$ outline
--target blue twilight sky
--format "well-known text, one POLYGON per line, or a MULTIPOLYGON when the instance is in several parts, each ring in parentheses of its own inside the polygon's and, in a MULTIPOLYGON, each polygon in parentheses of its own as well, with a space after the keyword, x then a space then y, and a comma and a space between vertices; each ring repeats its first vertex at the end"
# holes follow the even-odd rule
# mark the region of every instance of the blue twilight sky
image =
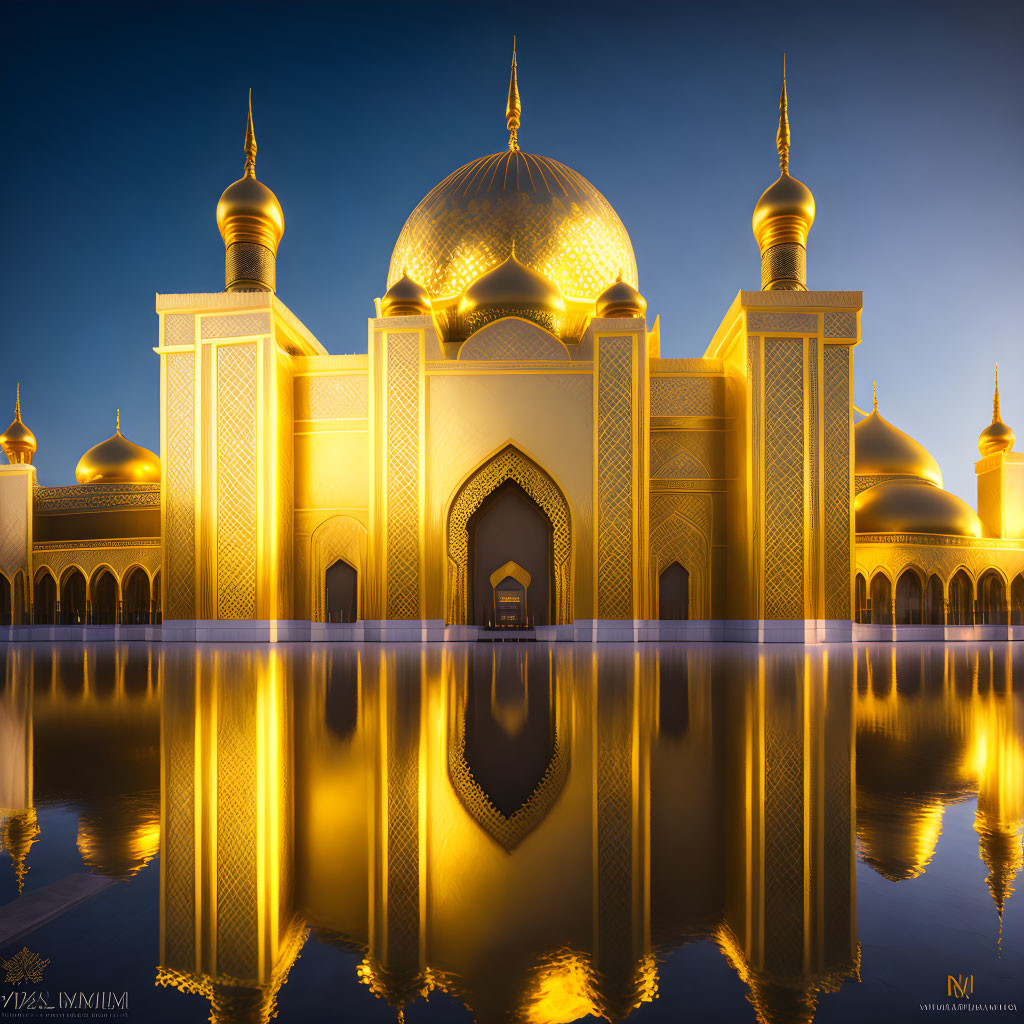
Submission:
POLYGON ((450 170, 507 144, 503 120, 512 34, 518 34, 523 149, 560 159, 590 179, 614 205, 631 236, 650 313, 662 315, 663 356, 699 356, 738 289, 759 286, 759 259, 749 225, 753 204, 778 173, 775 145, 781 54, 788 51, 793 173, 813 188, 819 209, 807 260, 811 288, 864 290, 863 343, 855 352, 857 404, 870 407, 872 378, 878 377, 881 412, 933 450, 950 489, 973 502, 977 434, 990 420, 993 365, 1000 362, 1004 417, 1024 439, 1024 328, 1019 307, 1024 276, 1024 3, 669 3, 361 4, 3 3, 2 185, 8 235, 3 249, 0 408, 6 420, 20 378, 25 419, 37 435, 39 480, 46 484, 71 483, 79 454, 111 433, 117 405, 126 436, 156 450, 160 445, 154 292, 218 291, 223 286, 223 248, 213 218, 219 193, 241 173, 246 91, 252 85, 260 178, 277 191, 288 221, 278 260, 278 294, 333 353, 364 351, 373 297, 382 294, 393 243, 413 206, 450 170))

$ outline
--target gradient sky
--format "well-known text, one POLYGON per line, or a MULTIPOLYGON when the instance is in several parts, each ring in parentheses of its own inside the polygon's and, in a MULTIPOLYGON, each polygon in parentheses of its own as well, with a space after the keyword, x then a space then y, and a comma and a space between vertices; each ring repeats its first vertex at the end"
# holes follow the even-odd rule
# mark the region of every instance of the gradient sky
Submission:
POLYGON ((512 34, 518 34, 523 148, 572 165, 606 194, 631 235, 650 315, 661 314, 663 356, 700 356, 737 290, 759 286, 759 260, 749 221, 756 198, 777 176, 775 141, 781 54, 788 52, 792 172, 814 190, 819 214, 809 240, 808 277, 811 288, 864 290, 863 342, 855 352, 856 402, 870 408, 872 379, 877 377, 881 412, 937 456, 948 488, 973 503, 977 434, 990 421, 993 367, 1000 362, 1004 417, 1024 440, 1024 329, 1018 308, 1024 277, 1024 3, 560 4, 520 2, 513 4, 5 4, 0 133, 7 150, 0 172, 6 209, 0 409, 6 420, 20 378, 24 418, 37 435, 40 483, 71 484, 80 453, 112 432, 117 405, 126 437, 159 450, 156 292, 218 291, 223 286, 223 248, 213 217, 219 193, 242 172, 246 90, 252 86, 259 175, 280 197, 288 223, 278 259, 278 295, 333 353, 366 351, 366 318, 383 292, 393 242, 416 202, 453 168, 505 146, 504 111, 512 34))

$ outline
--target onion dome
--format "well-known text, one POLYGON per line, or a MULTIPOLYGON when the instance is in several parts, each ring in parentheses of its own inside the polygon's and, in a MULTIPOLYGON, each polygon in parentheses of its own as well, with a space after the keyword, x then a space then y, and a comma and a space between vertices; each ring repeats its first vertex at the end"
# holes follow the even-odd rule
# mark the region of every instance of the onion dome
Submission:
POLYGON ((941 832, 944 806, 939 798, 910 795, 868 793, 858 786, 857 797, 857 839, 860 857, 882 876, 892 881, 903 881, 921 876, 933 858, 941 832))
POLYGON ((531 321, 556 335, 560 333, 564 323, 565 302, 557 286, 537 271, 519 261, 513 248, 512 254, 498 266, 482 275, 464 291, 458 306, 459 317, 466 335, 472 334, 491 322, 508 317, 516 317, 531 321))
POLYGON ((783 83, 780 98, 780 116, 776 142, 780 165, 780 177, 762 194, 755 207, 752 217, 752 229, 761 253, 762 290, 806 290, 806 239, 815 219, 815 200, 809 188, 789 173, 790 135, 785 65, 784 61, 783 83))
POLYGON ((602 292, 596 300, 596 316, 610 318, 633 318, 643 316, 647 305, 646 301, 637 289, 623 279, 620 272, 616 281, 602 292))
POLYGON ((30 429, 22 422, 20 406, 20 382, 16 387, 16 404, 14 420, 0 437, 0 445, 7 457, 10 464, 31 464, 34 454, 37 449, 37 441, 30 429))
POLYGON ((245 147, 246 162, 243 176, 225 189, 219 200, 216 213, 217 225, 226 246, 226 286, 228 290, 274 290, 276 283, 276 252, 285 229, 283 210, 275 194, 255 177, 255 160, 257 149, 253 127, 250 90, 249 111, 245 147))
POLYGON ((1012 451, 1015 440, 1015 432, 1001 420, 1001 414, 998 381, 998 366, 996 372, 992 423, 979 435, 978 446, 980 454, 984 457, 1002 452, 1008 453, 1012 451))
POLYGON ((431 309, 430 297, 425 288, 404 273, 388 290, 381 301, 381 317, 420 315, 427 314, 431 309))
POLYGON ((909 477, 927 480, 938 487, 942 485, 941 471, 934 457, 918 442, 897 428, 877 412, 877 394, 872 413, 857 423, 854 428, 855 442, 854 472, 856 477, 909 477))
POLYGON ((485 155, 453 171, 415 207, 399 234, 392 256, 387 283, 389 287, 407 273, 422 284, 434 301, 461 295, 480 275, 499 265, 511 255, 514 242, 519 262, 537 270, 556 285, 563 296, 592 302, 614 279, 620 268, 627 283, 638 285, 635 257, 627 231, 609 201, 580 173, 553 159, 521 151, 517 140, 522 114, 514 55, 505 118, 510 140, 507 151, 485 155))
POLYGON ((979 538, 981 534, 981 523, 975 511, 961 499, 943 490, 929 480, 899 478, 886 480, 861 491, 854 500, 855 528, 857 533, 903 533, 948 535, 979 538))
POLYGON ((161 477, 160 460, 155 453, 126 439, 120 432, 120 422, 118 409, 115 435, 94 446, 84 453, 76 466, 76 479, 80 484, 121 482, 136 483, 159 482, 161 477))

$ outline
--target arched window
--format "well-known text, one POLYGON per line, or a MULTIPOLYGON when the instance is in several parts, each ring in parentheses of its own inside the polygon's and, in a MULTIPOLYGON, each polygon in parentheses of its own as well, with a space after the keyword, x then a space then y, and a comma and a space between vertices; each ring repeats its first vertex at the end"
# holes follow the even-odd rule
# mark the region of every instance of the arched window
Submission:
POLYGON ((952 578, 949 585, 948 620, 948 625, 974 625, 974 605, 973 584, 966 572, 961 569, 952 578))
POLYGON ((873 624, 891 625, 893 621, 892 604, 892 592, 891 583, 884 573, 878 572, 871 581, 871 620, 873 624))
POLYGON ((151 614, 152 616, 151 620, 153 624, 161 624, 162 620, 162 587, 161 574, 158 570, 153 579, 151 600, 152 610, 151 614))
POLYGON ((86 581, 84 576, 78 569, 73 569, 64 578, 61 589, 60 604, 60 615, 62 624, 69 625, 84 625, 87 621, 86 581))
POLYGON ((925 600, 924 621, 929 624, 938 625, 944 625, 945 619, 944 599, 942 583, 937 575, 933 574, 929 577, 925 593, 925 600))
POLYGON ((134 625, 147 624, 150 620, 150 585, 148 577, 143 569, 138 566, 129 571, 122 582, 122 613, 121 620, 123 624, 134 625))
POLYGON ((895 607, 895 624, 900 625, 922 624, 923 619, 923 590, 920 578, 914 570, 908 568, 901 575, 897 581, 895 607))
POLYGON ((861 573, 857 573, 855 580, 855 592, 854 596, 855 606, 855 621, 860 624, 870 624, 871 618, 870 605, 868 601, 867 590, 867 586, 865 578, 861 573))
POLYGON ((0 573, 0 625, 11 625, 13 620, 12 587, 10 582, 4 574, 0 573))
POLYGON ((689 573, 679 562, 672 562, 659 576, 659 620, 687 620, 689 616, 689 573))
POLYGON ((37 575, 33 602, 34 622, 38 624, 47 624, 51 625, 56 623, 57 592, 56 582, 48 571, 44 570, 37 575))
POLYGON ((102 569, 93 577, 92 586, 91 615, 91 623, 101 625, 114 625, 117 620, 117 582, 112 573, 106 569, 102 569))
POLYGON ((1012 582, 1010 594, 1010 622, 1014 625, 1024 625, 1024 574, 1019 574, 1012 582))
POLYGON ((1006 590, 1002 579, 996 571, 988 569, 979 580, 978 589, 979 616, 982 624, 991 625, 1007 625, 1007 613, 1006 590))
POLYGON ((329 566, 325 574, 326 595, 325 612, 325 622, 355 622, 357 615, 357 592, 358 574, 352 566, 343 560, 339 559, 329 566))

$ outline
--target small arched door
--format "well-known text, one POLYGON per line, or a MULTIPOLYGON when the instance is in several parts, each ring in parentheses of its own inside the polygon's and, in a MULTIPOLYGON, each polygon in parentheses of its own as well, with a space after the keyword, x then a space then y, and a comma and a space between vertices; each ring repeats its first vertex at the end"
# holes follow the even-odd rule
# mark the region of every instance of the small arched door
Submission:
POLYGON ((890 581, 884 573, 878 572, 871 581, 871 620, 873 624, 891 625, 893 621, 892 600, 892 590, 890 581))
POLYGON ((0 625, 11 625, 13 621, 13 593, 11 583, 4 574, 0 573, 0 625))
POLYGON ((1012 582, 1010 594, 1010 620, 1012 625, 1024 625, 1024 574, 1019 574, 1012 582))
POLYGON ((36 577, 33 601, 33 614, 35 623, 51 625, 56 624, 57 589, 55 581, 50 572, 44 570, 36 577))
POLYGON ((923 589, 920 578, 914 570, 908 568, 900 576, 897 582, 895 606, 895 624, 900 625, 914 625, 922 623, 924 598, 923 589))
POLYGON ((141 567, 135 567, 129 571, 122 582, 122 623, 130 625, 148 624, 150 617, 150 583, 146 573, 141 567))
POLYGON ((943 625, 945 620, 944 599, 942 583, 937 575, 933 574, 929 577, 925 592, 925 600, 924 621, 929 624, 936 625, 943 625))
POLYGON ((867 587, 865 578, 862 573, 857 573, 855 578, 854 593, 855 615, 855 621, 859 624, 870 624, 871 620, 870 605, 868 600, 867 587))
POLYGON ((948 620, 948 625, 974 625, 973 584, 965 571, 961 569, 952 578, 949 585, 948 620))
POLYGON ((73 569, 64 578, 61 589, 60 608, 60 616, 63 625, 84 625, 87 621, 87 592, 85 576, 79 570, 73 569))
POLYGON ((995 570, 987 570, 980 579, 978 585, 978 596, 979 612, 981 623, 987 625, 1006 625, 1008 621, 1007 613, 1006 590, 1002 578, 995 570))
POLYGON ((117 622, 117 583, 113 575, 109 570, 103 569, 94 576, 92 584, 91 619, 93 624, 104 625, 111 625, 117 622))
POLYGON ((329 566, 325 574, 326 599, 325 604, 325 622, 355 622, 357 618, 357 591, 358 575, 354 567, 345 561, 340 559, 329 566))
POLYGON ((689 616, 689 592, 690 580, 688 570, 678 562, 673 562, 663 570, 659 577, 658 590, 658 608, 660 620, 687 620, 689 616))

